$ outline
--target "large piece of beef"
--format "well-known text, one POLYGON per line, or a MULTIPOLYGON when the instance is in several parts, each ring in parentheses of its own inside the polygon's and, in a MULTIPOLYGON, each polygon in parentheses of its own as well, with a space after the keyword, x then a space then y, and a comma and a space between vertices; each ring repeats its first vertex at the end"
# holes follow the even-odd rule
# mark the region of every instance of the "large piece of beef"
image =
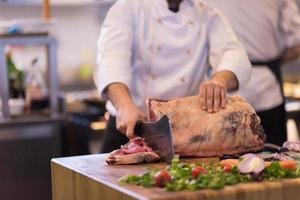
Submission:
POLYGON ((227 108, 215 113, 208 113, 200 108, 200 103, 199 96, 194 96, 174 99, 169 101, 164 101, 153 99, 148 99, 149 116, 151 121, 155 121, 165 114, 168 116, 172 128, 174 148, 176 153, 182 156, 191 156, 202 157, 215 156, 227 154, 236 154, 258 150, 262 148, 266 137, 263 129, 260 124, 260 120, 251 106, 244 98, 238 95, 233 96, 228 98, 227 108))
POLYGON ((106 161, 109 165, 116 164, 127 164, 140 163, 145 161, 147 162, 151 162, 155 161, 159 159, 159 156, 146 144, 144 139, 139 137, 136 138, 132 139, 128 142, 128 143, 124 145, 119 149, 112 152, 106 157, 106 161))

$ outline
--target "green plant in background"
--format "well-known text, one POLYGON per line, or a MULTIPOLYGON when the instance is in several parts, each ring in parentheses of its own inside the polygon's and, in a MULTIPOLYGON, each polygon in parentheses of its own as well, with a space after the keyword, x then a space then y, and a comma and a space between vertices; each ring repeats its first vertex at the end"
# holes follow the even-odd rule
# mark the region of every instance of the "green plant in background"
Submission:
POLYGON ((24 89, 24 72, 20 69, 17 67, 12 58, 11 52, 9 50, 6 54, 6 61, 8 74, 9 84, 10 98, 20 98, 20 97, 24 98, 25 94, 24 89))

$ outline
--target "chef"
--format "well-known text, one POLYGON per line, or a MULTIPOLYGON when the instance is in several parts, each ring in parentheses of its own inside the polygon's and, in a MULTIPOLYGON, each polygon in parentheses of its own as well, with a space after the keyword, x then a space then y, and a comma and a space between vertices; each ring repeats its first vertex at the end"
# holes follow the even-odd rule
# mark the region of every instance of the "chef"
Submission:
POLYGON ((233 31, 223 15, 216 9, 201 0, 118 0, 109 11, 103 25, 98 42, 98 67, 95 74, 95 81, 103 99, 108 100, 107 108, 110 113, 102 152, 109 152, 118 148, 134 136, 134 128, 137 121, 146 119, 146 99, 150 97, 165 99, 199 94, 201 107, 209 113, 216 112, 226 107, 226 91, 236 90, 246 84, 251 73, 251 66, 245 51, 237 39, 233 31), (213 74, 210 80, 203 81, 210 63, 213 69, 213 74))
POLYGON ((282 80, 280 67, 282 63, 296 58, 300 53, 300 16, 295 0, 248 0, 244 1, 236 0, 207 0, 207 2, 214 5, 223 12, 230 22, 238 38, 243 44, 254 67, 253 72, 249 81, 246 86, 239 91, 252 105, 261 119, 265 131, 267 135, 267 142, 281 145, 286 139, 286 115, 284 102, 284 98, 282 90, 282 80))

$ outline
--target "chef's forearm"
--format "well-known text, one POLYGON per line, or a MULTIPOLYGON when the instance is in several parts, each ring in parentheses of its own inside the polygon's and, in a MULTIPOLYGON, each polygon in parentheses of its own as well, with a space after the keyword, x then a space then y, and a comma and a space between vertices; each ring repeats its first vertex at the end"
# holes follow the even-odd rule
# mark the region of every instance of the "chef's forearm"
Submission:
POLYGON ((282 63, 284 63, 297 59, 300 55, 300 45, 297 46, 292 48, 290 48, 286 50, 285 51, 282 58, 282 63))
POLYGON ((214 74, 213 73, 212 80, 222 83, 225 86, 227 90, 237 90, 239 85, 238 79, 237 78, 234 73, 228 70, 223 70, 218 72, 214 74))
POLYGON ((125 84, 121 83, 113 83, 109 85, 108 85, 105 91, 105 95, 106 94, 108 98, 117 110, 118 110, 125 106, 132 105, 133 103, 128 87, 125 84))

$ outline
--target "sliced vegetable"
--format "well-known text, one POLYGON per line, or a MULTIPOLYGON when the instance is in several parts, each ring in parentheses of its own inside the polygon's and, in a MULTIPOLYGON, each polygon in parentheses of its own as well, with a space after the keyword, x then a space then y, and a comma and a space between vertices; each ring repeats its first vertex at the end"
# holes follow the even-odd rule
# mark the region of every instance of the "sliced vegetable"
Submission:
POLYGON ((287 169, 296 169, 297 165, 297 162, 294 160, 285 160, 283 161, 279 161, 279 164, 282 168, 287 169))
POLYGON ((159 187, 164 187, 167 183, 171 181, 171 177, 168 171, 164 170, 157 172, 154 177, 155 181, 155 185, 159 187))
POLYGON ((239 160, 237 159, 224 159, 226 160, 222 160, 220 163, 222 166, 227 165, 232 167, 237 165, 239 162, 239 160))
POLYGON ((258 157, 253 154, 246 154, 246 155, 242 157, 242 159, 238 164, 237 166, 240 172, 246 174, 253 173, 257 174, 263 171, 265 167, 265 165, 264 160, 258 157))
POLYGON ((232 168, 230 165, 226 164, 224 164, 222 168, 224 172, 229 172, 233 169, 232 168))
POLYGON ((192 168, 191 172, 193 176, 194 178, 195 176, 195 178, 199 176, 199 174, 206 174, 208 172, 204 167, 200 166, 195 166, 197 167, 192 168))

